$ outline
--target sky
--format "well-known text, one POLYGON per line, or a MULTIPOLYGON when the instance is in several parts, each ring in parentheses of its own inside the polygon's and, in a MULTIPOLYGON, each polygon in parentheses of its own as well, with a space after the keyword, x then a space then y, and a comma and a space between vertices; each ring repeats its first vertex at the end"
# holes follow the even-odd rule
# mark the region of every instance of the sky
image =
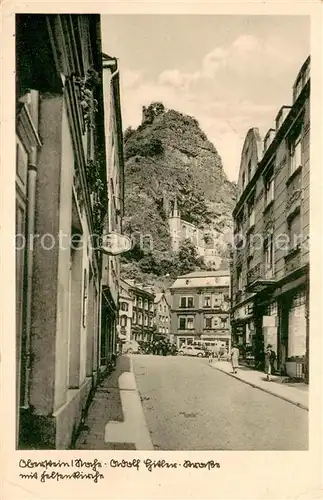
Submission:
POLYGON ((241 152, 246 134, 251 127, 258 127, 262 138, 269 128, 274 128, 274 121, 281 106, 292 104, 292 87, 300 67, 310 53, 310 17, 300 16, 157 15, 103 15, 101 19, 103 52, 119 59, 123 128, 136 127, 141 123, 142 106, 159 100, 167 107, 195 117, 211 142, 215 145, 222 159, 225 172, 230 180, 237 181, 241 152))

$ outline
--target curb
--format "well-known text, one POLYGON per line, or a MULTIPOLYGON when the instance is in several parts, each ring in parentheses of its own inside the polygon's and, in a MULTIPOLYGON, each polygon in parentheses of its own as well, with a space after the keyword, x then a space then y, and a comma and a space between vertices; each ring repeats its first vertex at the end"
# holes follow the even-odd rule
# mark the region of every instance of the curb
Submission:
POLYGON ((135 377, 133 366, 133 360, 132 356, 128 356, 130 363, 130 373, 132 374, 133 380, 133 391, 137 394, 140 404, 142 412, 142 424, 147 434, 146 438, 150 445, 150 450, 154 450, 153 441, 152 443, 150 431, 145 417, 142 403, 140 395, 135 377))
POLYGON ((304 410, 309 411, 309 408, 301 403, 296 402, 293 400, 287 397, 283 396, 264 388, 257 385, 251 382, 245 380, 223 370, 217 367, 210 364, 208 366, 216 370, 244 383, 254 388, 261 390, 261 391, 272 395, 287 402, 296 406, 304 410))

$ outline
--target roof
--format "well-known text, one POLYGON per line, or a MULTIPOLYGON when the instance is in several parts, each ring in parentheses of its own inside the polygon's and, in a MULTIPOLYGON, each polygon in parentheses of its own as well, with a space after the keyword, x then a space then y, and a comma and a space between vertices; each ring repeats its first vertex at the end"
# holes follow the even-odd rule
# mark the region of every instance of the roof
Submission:
POLYGON ((227 276, 231 275, 229 269, 224 269, 222 270, 204 271, 200 271, 194 272, 180 276, 176 279, 182 278, 186 278, 205 277, 212 277, 227 276))
POLYGON ((169 305, 169 301, 167 297, 165 292, 159 292, 161 293, 157 293, 154 300, 154 303, 157 304, 162 300, 163 297, 163 295, 167 304, 168 305, 169 305))
POLYGON ((163 293, 157 293, 154 300, 154 303, 157 303, 162 299, 163 293))
POLYGON ((195 272, 184 275, 177 278, 170 288, 171 290, 175 289, 184 288, 184 289, 210 287, 230 287, 230 274, 229 270, 225 270, 207 271, 203 271, 195 272))

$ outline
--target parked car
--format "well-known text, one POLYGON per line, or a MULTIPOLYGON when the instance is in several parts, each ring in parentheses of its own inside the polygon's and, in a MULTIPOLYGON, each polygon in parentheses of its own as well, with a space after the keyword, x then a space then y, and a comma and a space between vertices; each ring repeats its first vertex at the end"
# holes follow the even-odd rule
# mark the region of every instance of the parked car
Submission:
POLYGON ((178 355, 185 355, 190 356, 203 357, 207 356, 207 351, 201 347, 189 345, 181 347, 178 351, 178 355))

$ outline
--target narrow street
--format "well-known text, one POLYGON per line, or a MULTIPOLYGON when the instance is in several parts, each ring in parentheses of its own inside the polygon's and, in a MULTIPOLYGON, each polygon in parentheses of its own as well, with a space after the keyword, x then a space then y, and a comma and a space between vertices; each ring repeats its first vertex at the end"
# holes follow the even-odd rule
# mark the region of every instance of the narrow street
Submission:
POLYGON ((306 450, 308 445, 307 412, 272 395, 263 392, 227 375, 209 367, 207 359, 183 357, 136 355, 133 358, 134 371, 153 445, 156 450, 306 450))

